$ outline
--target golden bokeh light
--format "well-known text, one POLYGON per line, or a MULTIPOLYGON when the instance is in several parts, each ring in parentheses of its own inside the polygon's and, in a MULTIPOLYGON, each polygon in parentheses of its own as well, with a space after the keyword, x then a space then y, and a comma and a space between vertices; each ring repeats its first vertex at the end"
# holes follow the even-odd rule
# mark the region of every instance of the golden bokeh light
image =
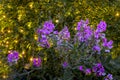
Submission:
POLYGON ((119 16, 120 14, 117 12, 115 16, 119 16))
POLYGON ((33 61, 33 57, 32 56, 29 60, 32 62, 33 61))

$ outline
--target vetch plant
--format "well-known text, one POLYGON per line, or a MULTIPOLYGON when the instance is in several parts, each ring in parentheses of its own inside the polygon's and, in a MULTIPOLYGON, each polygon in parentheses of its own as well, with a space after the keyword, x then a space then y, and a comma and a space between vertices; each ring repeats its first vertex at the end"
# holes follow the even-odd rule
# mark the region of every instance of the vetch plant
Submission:
MULTIPOLYGON (((34 55, 38 57, 31 59, 32 63, 32 65, 30 65, 29 71, 25 74, 23 73, 22 75, 28 75, 28 73, 31 80, 33 75, 36 77, 38 76, 34 75, 35 74, 39 74, 38 79, 47 79, 51 80, 55 79, 70 80, 81 80, 79 79, 86 80, 94 80, 98 79, 103 80, 103 79, 108 80, 113 80, 112 74, 107 71, 104 65, 105 65, 106 62, 108 57, 110 54, 110 48, 111 50, 113 46, 113 42, 111 39, 110 41, 108 40, 107 39, 104 32, 106 31, 107 27, 107 25, 105 21, 100 21, 100 23, 98 24, 96 29, 90 27, 89 24, 89 20, 83 21, 85 20, 80 20, 77 25, 76 30, 74 37, 75 38, 71 38, 71 35, 67 26, 66 26, 60 31, 55 30, 55 26, 56 27, 52 22, 51 20, 49 21, 45 21, 45 23, 39 28, 36 31, 39 37, 37 42, 38 46, 42 48, 38 55, 34 55)), ((8 57, 8 62, 11 62, 18 61, 18 57, 15 57, 16 54, 9 54, 8 57)))

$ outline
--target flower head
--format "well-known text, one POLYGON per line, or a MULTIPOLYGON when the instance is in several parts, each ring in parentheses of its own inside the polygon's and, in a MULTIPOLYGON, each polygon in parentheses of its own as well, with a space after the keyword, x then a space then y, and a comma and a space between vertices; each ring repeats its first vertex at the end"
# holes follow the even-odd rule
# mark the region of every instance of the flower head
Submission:
POLYGON ((111 39, 108 43, 107 40, 108 39, 104 38, 102 39, 103 43, 103 46, 109 48, 110 50, 113 46, 112 47, 113 42, 111 39))
POLYGON ((79 23, 78 21, 77 28, 75 28, 79 31, 84 27, 86 27, 87 26, 89 22, 88 19, 86 21, 82 20, 81 19, 79 23))
POLYGON ((84 30, 84 36, 86 40, 90 39, 93 33, 92 29, 88 26, 86 26, 84 30))
POLYGON ((110 49, 113 47, 113 45, 112 47, 113 41, 111 40, 107 43, 107 47, 110 49))
POLYGON ((94 52, 95 51, 101 52, 99 51, 101 50, 100 46, 96 45, 93 47, 94 52))
POLYGON ((101 63, 97 63, 92 69, 92 70, 96 75, 97 76, 104 76, 105 75, 105 71, 104 68, 101 63))
POLYGON ((83 66, 79 66, 79 70, 82 71, 83 71, 83 66))
POLYGON ((96 29, 97 32, 102 32, 106 31, 107 24, 103 21, 100 21, 100 22, 97 27, 97 31, 96 29))
POLYGON ((67 27, 65 27, 62 29, 63 30, 59 32, 59 35, 61 39, 65 40, 69 40, 70 38, 70 32, 69 32, 67 27))
POLYGON ((8 62, 10 63, 17 62, 19 58, 19 53, 16 51, 11 51, 8 55, 7 59, 8 57, 8 62))
POLYGON ((105 80, 113 80, 113 78, 112 74, 108 74, 105 78, 105 80))
POLYGON ((43 30, 45 31, 45 30, 49 32, 49 33, 53 32, 53 31, 55 27, 51 20, 50 21, 46 21, 43 26, 43 30))
POLYGON ((44 47, 49 48, 50 46, 50 45, 46 36, 43 35, 42 38, 38 38, 38 40, 40 44, 41 47, 44 47))
POLYGON ((79 41, 83 42, 88 40, 91 39, 91 38, 93 34, 93 33, 92 29, 88 26, 84 26, 83 28, 82 26, 80 31, 79 29, 76 35, 76 39, 77 37, 79 41))
POLYGON ((33 64, 35 67, 39 67, 40 66, 42 61, 41 58, 33 58, 33 64))
POLYGON ((99 39, 100 38, 100 34, 102 33, 100 33, 96 31, 95 30, 94 35, 95 39, 99 39))
POLYGON ((42 29, 39 28, 37 29, 37 33, 41 35, 40 36, 38 40, 40 42, 40 46, 43 47, 49 48, 50 46, 49 41, 48 43, 48 39, 49 33, 50 35, 53 31, 55 27, 53 23, 51 22, 53 21, 46 21, 44 24, 42 29))

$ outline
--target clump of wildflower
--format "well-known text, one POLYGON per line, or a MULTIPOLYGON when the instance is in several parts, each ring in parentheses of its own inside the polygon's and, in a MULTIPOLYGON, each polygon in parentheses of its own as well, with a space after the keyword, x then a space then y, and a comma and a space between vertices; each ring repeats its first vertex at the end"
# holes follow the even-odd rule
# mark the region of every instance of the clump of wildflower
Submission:
POLYGON ((52 33, 55 27, 53 23, 51 22, 53 21, 46 21, 44 24, 42 29, 38 28, 37 31, 37 33, 40 34, 39 40, 38 40, 40 44, 41 47, 44 47, 49 48, 50 46, 49 42, 48 41, 48 37, 50 33, 52 33))
POLYGON ((104 80, 113 80, 113 78, 112 74, 108 74, 105 78, 104 80))
POLYGON ((18 61, 19 57, 19 53, 16 51, 12 51, 8 54, 7 58, 9 63, 13 63, 18 61))
POLYGON ((105 74, 105 70, 101 63, 97 63, 92 69, 92 70, 96 75, 96 76, 100 77, 98 76, 104 76, 105 74))
POLYGON ((42 61, 41 58, 33 58, 33 66, 38 67, 40 66, 42 61))

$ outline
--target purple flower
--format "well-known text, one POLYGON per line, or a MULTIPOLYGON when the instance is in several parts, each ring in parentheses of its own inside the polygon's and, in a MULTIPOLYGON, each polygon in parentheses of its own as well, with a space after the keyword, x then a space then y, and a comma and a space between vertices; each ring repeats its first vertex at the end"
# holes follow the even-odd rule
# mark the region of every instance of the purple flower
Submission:
POLYGON ((97 63, 92 69, 92 70, 96 75, 96 76, 100 77, 98 76, 104 76, 105 75, 105 71, 104 68, 101 63, 97 63))
POLYGON ((103 41, 103 45, 104 47, 108 47, 110 50, 113 46, 112 47, 113 41, 111 39, 108 43, 107 40, 108 39, 104 38, 101 40, 103 41))
POLYGON ((37 29, 37 33, 41 35, 40 36, 38 40, 40 42, 40 46, 48 48, 50 47, 50 45, 48 41, 48 37, 51 32, 53 32, 53 31, 55 27, 53 23, 51 22, 53 21, 46 21, 44 24, 42 29, 37 28, 39 29, 37 29))
POLYGON ((89 22, 88 19, 86 21, 82 20, 80 20, 80 23, 79 21, 77 25, 77 29, 79 32, 82 28, 87 26, 89 22))
POLYGON ((113 41, 111 40, 107 43, 107 47, 110 49, 113 47, 113 45, 112 47, 113 41))
POLYGON ((106 80, 113 80, 112 74, 108 74, 105 79, 106 80))
POLYGON ((63 41, 64 40, 58 40, 57 43, 57 45, 61 45, 63 41))
POLYGON ((91 39, 92 35, 93 35, 93 31, 92 30, 89 26, 84 26, 86 27, 82 27, 82 29, 77 32, 76 37, 79 41, 83 42, 88 40, 91 39))
POLYGON ((44 47, 49 48, 50 46, 49 41, 48 43, 47 35, 42 34, 41 37, 38 38, 38 42, 39 42, 41 47, 44 47))
POLYGON ((77 32, 76 37, 76 39, 77 37, 79 41, 84 42, 85 40, 84 35, 83 37, 83 32, 77 32))
POLYGON ((17 62, 19 58, 19 53, 16 51, 11 51, 8 55, 7 59, 8 57, 8 62, 10 63, 17 62))
POLYGON ((62 29, 63 30, 59 32, 59 35, 60 39, 65 40, 69 40, 70 38, 70 32, 69 32, 67 27, 65 27, 62 29))
POLYGON ((54 31, 53 34, 57 35, 58 33, 58 31, 54 31))
POLYGON ((103 33, 102 32, 100 36, 102 39, 105 38, 105 34, 103 33))
POLYGON ((93 47, 93 50, 96 51, 100 52, 101 49, 100 46, 97 45, 93 47))
POLYGON ((46 35, 50 35, 48 34, 52 33, 48 30, 44 28, 45 29, 42 29, 41 33, 42 31, 42 34, 46 35))
POLYGON ((91 73, 91 69, 86 69, 85 72, 86 75, 90 75, 91 73))
POLYGON ((83 42, 88 40, 91 39, 91 38, 93 34, 93 30, 88 26, 87 26, 89 22, 88 20, 84 21, 85 20, 81 20, 79 23, 78 21, 77 30, 78 31, 75 37, 80 41, 83 42))
POLYGON ((109 50, 105 50, 105 52, 109 53, 111 51, 109 50))
POLYGON ((105 47, 107 47, 107 38, 103 38, 102 40, 104 48, 105 47))
POLYGON ((46 21, 43 26, 43 30, 45 31, 46 30, 50 32, 50 33, 53 32, 53 31, 55 27, 51 20, 50 21, 46 21))
POLYGON ((39 38, 38 42, 39 41, 40 42, 40 46, 43 47, 49 48, 50 46, 50 45, 47 39, 45 38, 39 38))
POLYGON ((69 63, 65 62, 62 64, 63 68, 65 68, 69 65, 67 64, 69 63))
POLYGON ((79 66, 79 70, 82 71, 83 71, 83 66, 79 66))
POLYGON ((100 22, 97 27, 97 31, 96 29, 97 32, 102 32, 106 31, 107 24, 103 21, 100 21, 100 22))
POLYGON ((41 34, 42 32, 42 31, 39 27, 36 32, 38 33, 36 34, 41 34))
POLYGON ((41 58, 33 58, 33 64, 35 67, 39 67, 40 66, 42 61, 41 58))
POLYGON ((95 30, 94 35, 95 39, 99 39, 100 37, 100 33, 96 31, 95 30))
POLYGON ((92 36, 93 32, 89 26, 86 26, 84 30, 84 36, 86 40, 90 39, 92 36))

